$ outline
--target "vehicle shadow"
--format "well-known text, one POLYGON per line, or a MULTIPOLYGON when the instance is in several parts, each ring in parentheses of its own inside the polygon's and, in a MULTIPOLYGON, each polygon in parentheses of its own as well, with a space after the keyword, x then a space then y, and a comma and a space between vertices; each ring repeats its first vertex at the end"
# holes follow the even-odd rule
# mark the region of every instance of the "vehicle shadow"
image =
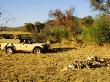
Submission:
MULTIPOLYGON (((55 53, 67 51, 75 49, 73 50, 77 50, 77 48, 52 48, 46 51, 41 52, 44 54, 49 53, 55 53)), ((16 53, 31 53, 29 52, 17 51, 16 53)))
POLYGON ((75 49, 73 50, 77 50, 77 48, 51 48, 53 49, 49 49, 46 53, 55 53, 67 51, 75 49))

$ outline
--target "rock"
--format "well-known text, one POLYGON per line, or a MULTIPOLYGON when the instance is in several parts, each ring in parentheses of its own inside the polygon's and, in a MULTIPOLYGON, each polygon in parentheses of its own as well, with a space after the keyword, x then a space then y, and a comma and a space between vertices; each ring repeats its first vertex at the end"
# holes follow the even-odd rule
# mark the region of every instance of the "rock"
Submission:
POLYGON ((91 61, 95 60, 95 57, 93 56, 88 56, 87 59, 87 61, 91 61))
POLYGON ((89 69, 92 68, 90 69, 95 68, 97 68, 110 66, 110 59, 106 58, 102 58, 94 56, 88 56, 86 61, 75 61, 75 63, 73 64, 68 65, 68 67, 67 68, 72 70, 79 69, 84 69, 85 68, 89 69))
POLYGON ((70 69, 75 70, 77 67, 78 66, 74 64, 70 64, 68 67, 68 69, 70 69))

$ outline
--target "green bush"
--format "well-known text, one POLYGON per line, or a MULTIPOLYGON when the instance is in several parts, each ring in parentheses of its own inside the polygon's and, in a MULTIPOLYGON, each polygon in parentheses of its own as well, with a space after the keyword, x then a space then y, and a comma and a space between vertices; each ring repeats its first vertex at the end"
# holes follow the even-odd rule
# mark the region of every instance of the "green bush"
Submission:
POLYGON ((68 38, 69 34, 69 31, 66 30, 65 27, 60 27, 56 26, 52 28, 51 31, 51 37, 50 35, 49 39, 57 42, 60 42, 64 39, 68 38))
POLYGON ((83 38, 85 43, 94 44, 94 43, 97 44, 95 43, 99 44, 106 43, 110 41, 110 20, 109 22, 106 16, 102 16, 100 17, 96 20, 96 21, 94 25, 94 27, 88 27, 84 28, 82 34, 83 34, 83 38))
POLYGON ((60 42, 64 39, 70 38, 69 37, 71 33, 69 31, 68 32, 64 26, 51 26, 53 27, 48 27, 44 29, 44 30, 39 33, 37 37, 38 37, 37 40, 44 41, 49 41, 56 42, 60 42))
POLYGON ((95 36, 96 38, 95 34, 96 30, 95 32, 95 28, 89 27, 85 27, 82 32, 82 36, 83 38, 82 39, 84 43, 89 44, 94 44, 95 42, 95 36))
POLYGON ((110 35, 110 16, 105 15, 100 17, 98 18, 100 19, 96 20, 96 28, 95 26, 96 30, 96 33, 97 37, 96 42, 99 43, 105 43, 109 42, 110 38, 109 33, 110 35))

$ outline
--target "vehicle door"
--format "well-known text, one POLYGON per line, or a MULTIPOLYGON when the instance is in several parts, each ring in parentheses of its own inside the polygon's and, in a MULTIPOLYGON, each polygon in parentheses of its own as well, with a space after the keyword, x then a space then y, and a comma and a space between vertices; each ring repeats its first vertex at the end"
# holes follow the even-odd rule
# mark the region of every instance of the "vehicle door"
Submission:
POLYGON ((17 44, 14 44, 15 47, 18 52, 20 49, 20 51, 24 51, 25 49, 24 40, 19 40, 21 41, 17 44))
POLYGON ((25 40, 21 45, 23 51, 28 51, 26 52, 30 51, 29 52, 33 50, 33 45, 29 43, 31 42, 29 40, 25 40))

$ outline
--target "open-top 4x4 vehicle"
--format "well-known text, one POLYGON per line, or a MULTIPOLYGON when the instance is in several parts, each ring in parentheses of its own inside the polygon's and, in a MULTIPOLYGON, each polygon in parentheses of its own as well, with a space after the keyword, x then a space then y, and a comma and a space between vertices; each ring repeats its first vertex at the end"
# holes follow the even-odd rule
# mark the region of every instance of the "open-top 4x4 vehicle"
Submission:
POLYGON ((0 48, 1 50, 5 50, 7 53, 11 53, 12 54, 16 52, 17 51, 31 52, 32 52, 36 54, 41 54, 39 53, 44 52, 48 50, 49 49, 49 45, 46 43, 38 43, 32 38, 21 38, 20 40, 19 38, 19 43, 0 43, 0 48))

